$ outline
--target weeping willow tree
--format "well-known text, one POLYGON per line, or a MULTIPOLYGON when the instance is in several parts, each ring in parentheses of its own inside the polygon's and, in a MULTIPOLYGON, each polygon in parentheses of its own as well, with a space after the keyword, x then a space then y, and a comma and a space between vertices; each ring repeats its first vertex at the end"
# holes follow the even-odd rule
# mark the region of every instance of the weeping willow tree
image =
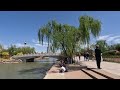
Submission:
POLYGON ((0 50, 1 52, 4 48, 2 47, 4 46, 0 44, 0 50))
POLYGON ((57 52, 55 51, 59 50, 66 56, 72 57, 72 56, 77 50, 77 49, 80 45, 81 44, 85 44, 89 43, 90 39, 90 35, 91 33, 94 37, 98 36, 101 28, 101 24, 100 21, 94 19, 94 18, 87 16, 81 16, 79 19, 80 24, 78 28, 77 27, 66 24, 62 24, 55 21, 54 20, 49 22, 45 25, 39 29, 38 33, 38 37, 40 44, 44 45, 43 44, 43 41, 47 41, 48 43, 48 45, 49 49, 53 52, 57 52))
POLYGON ((80 35, 82 41, 85 46, 85 44, 89 45, 90 41, 90 36, 92 33, 92 36, 96 38, 98 36, 99 36, 101 29, 101 22, 97 19, 95 19, 92 17, 85 15, 86 16, 81 16, 79 19, 79 23, 80 23, 79 27, 79 31, 82 33, 81 36, 80 35))
POLYGON ((54 52, 58 50, 61 50, 64 54, 66 56, 73 56, 71 55, 75 52, 76 42, 77 44, 76 40, 78 39, 77 37, 77 33, 78 29, 73 26, 72 26, 65 24, 61 25, 63 24, 57 23, 56 21, 52 21, 50 22, 44 26, 39 29, 38 36, 40 42, 42 45, 44 40, 48 42, 48 47, 50 47, 50 49, 53 53, 54 52))

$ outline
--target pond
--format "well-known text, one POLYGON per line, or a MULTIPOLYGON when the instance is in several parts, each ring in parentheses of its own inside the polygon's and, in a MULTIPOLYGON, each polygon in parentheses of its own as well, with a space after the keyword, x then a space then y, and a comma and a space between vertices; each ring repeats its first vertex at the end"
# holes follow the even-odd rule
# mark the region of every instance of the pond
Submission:
POLYGON ((0 64, 0 79, 43 79, 46 74, 46 73, 52 66, 56 61, 56 59, 54 58, 48 58, 50 59, 42 60, 38 60, 34 62, 30 62, 16 63, 17 64, 13 63, 12 65, 12 63, 0 64))

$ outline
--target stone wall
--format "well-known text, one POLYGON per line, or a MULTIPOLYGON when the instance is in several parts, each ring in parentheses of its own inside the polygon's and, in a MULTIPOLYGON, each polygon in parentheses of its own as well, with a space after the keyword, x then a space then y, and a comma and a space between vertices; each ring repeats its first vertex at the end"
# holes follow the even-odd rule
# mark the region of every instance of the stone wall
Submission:
POLYGON ((103 58, 103 61, 115 62, 120 63, 120 58, 103 58))

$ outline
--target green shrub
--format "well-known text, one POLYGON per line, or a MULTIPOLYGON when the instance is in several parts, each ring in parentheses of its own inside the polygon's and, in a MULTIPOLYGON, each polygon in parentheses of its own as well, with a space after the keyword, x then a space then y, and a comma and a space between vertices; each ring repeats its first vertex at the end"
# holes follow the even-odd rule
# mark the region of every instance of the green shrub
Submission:
POLYGON ((116 55, 120 55, 120 52, 119 52, 117 53, 116 54, 116 55))
POLYGON ((5 55, 9 55, 9 52, 2 52, 3 57, 5 55))
POLYGON ((103 55, 103 57, 114 57, 112 58, 116 57, 119 57, 120 53, 120 52, 115 51, 117 50, 112 50, 110 51, 105 52, 101 55, 103 55))
POLYGON ((21 52, 19 53, 16 54, 18 55, 23 55, 23 53, 21 52))
POLYGON ((9 52, 2 52, 2 58, 7 59, 9 59, 9 52))

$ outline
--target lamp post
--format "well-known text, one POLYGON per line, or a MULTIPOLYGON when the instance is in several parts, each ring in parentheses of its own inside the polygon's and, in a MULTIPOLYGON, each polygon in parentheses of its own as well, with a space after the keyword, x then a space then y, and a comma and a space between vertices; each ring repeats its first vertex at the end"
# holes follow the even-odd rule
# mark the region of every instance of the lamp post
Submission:
POLYGON ((25 52, 25 47, 27 43, 25 41, 24 43, 24 50, 25 52))
POLYGON ((25 45, 28 43, 24 42, 24 46, 25 45))

